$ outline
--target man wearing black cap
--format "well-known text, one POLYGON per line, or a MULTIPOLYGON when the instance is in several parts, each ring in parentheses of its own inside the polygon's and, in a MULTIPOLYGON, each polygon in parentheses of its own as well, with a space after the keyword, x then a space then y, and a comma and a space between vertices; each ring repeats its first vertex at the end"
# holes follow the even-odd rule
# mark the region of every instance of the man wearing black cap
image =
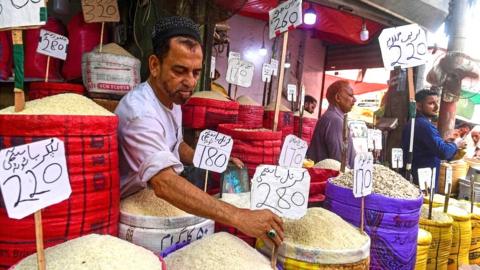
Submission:
POLYGON ((129 92, 120 102, 115 112, 119 118, 118 138, 120 149, 120 166, 122 198, 147 187, 147 181, 153 188, 156 195, 187 212, 233 226, 248 235, 266 240, 272 239, 277 245, 283 240, 283 228, 281 219, 269 210, 252 210, 241 209, 220 201, 205 193, 182 177, 178 175, 183 169, 183 163, 192 165, 194 152, 183 140, 181 120, 182 120, 180 105, 185 103, 190 98, 201 73, 203 56, 198 26, 189 19, 181 17, 168 17, 160 20, 154 27, 152 38, 154 52, 148 60, 150 74, 148 80, 129 92))

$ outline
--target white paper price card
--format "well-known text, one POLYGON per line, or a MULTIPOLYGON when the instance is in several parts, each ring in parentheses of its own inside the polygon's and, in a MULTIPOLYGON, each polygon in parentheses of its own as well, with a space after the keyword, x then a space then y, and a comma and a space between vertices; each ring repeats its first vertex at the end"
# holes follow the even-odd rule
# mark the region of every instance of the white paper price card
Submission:
POLYGON ((236 85, 244 87, 250 87, 252 83, 253 76, 254 70, 254 64, 250 62, 237 59, 232 59, 228 65, 226 79, 227 82, 236 85))
POLYGON ((212 78, 212 80, 215 76, 216 59, 213 55, 211 58, 210 73, 210 78, 212 78))
POLYGON ((17 219, 21 219, 43 208, 60 202, 68 198, 71 194, 71 190, 66 163, 64 142, 56 138, 52 138, 44 140, 1 150, 0 153, 0 186, 9 218, 17 219))
POLYGON ((278 73, 279 61, 277 60, 272 58, 270 62, 272 69, 272 75, 276 77, 277 75, 278 77, 278 73))
POLYGON ((118 5, 117 0, 82 0, 82 9, 85 21, 85 22, 89 23, 96 22, 119 22, 120 20, 118 5))
POLYGON ((303 140, 294 135, 288 135, 285 139, 282 148, 279 160, 279 166, 292 167, 301 168, 303 165, 303 161, 305 158, 308 146, 306 141, 303 140))
POLYGON ((274 38, 282 33, 295 28, 302 24, 303 15, 302 14, 302 0, 289 0, 279 5, 275 8, 269 11, 269 35, 270 39, 274 38))
POLYGON ((452 186, 452 168, 451 166, 447 166, 446 168, 445 175, 445 181, 444 194, 448 194, 449 192, 449 184, 451 188, 452 186))
POLYGON ((288 84, 287 87, 287 100, 291 102, 296 102, 297 97, 297 86, 294 84, 288 84))
POLYGON ((381 150, 382 150, 382 134, 381 130, 375 129, 368 129, 368 149, 381 150))
POLYGON ((299 219, 305 215, 307 208, 310 183, 310 176, 307 170, 303 168, 290 168, 271 165, 259 165, 256 169, 252 182, 251 193, 251 209, 268 209, 282 217, 293 219, 299 219))
POLYGON ((353 193, 356 198, 365 196, 371 194, 373 185, 373 157, 372 153, 368 152, 359 153, 355 156, 354 165, 354 169, 353 176, 354 180, 353 185, 353 193))
POLYGON ((234 59, 236 59, 240 60, 241 58, 241 54, 238 52, 230 51, 228 57, 228 62, 229 62, 234 59))
POLYGON ((60 59, 65 60, 67 56, 67 49, 69 41, 67 37, 42 29, 40 31, 40 39, 37 48, 37 53, 43 54, 49 56, 60 59))
POLYGON ((201 132, 198 141, 197 146, 195 150, 193 162, 195 167, 201 168, 207 170, 216 172, 221 173, 225 171, 227 167, 233 145, 233 141, 230 136, 207 129, 201 132))
POLYGON ((392 168, 403 168, 403 150, 400 148, 392 148, 392 158, 391 160, 392 164, 392 168))
MULTIPOLYGON (((421 168, 417 170, 418 174, 418 177, 420 189, 423 190, 429 189, 432 183, 431 184, 432 178, 432 169, 430 168, 421 168)), ((436 186, 434 182, 432 186, 436 186)))
POLYGON ((404 68, 413 67, 425 64, 428 57, 428 45, 425 31, 416 24, 411 24, 398 27, 388 28, 383 30, 379 37, 379 40, 384 66, 387 70, 392 70, 397 66, 404 68))
POLYGON ((264 63, 262 66, 262 81, 265 82, 269 82, 271 81, 271 77, 273 72, 272 66, 268 63, 264 63))
POLYGON ((14 28, 32 26, 44 25, 46 21, 47 17, 47 12, 46 8, 45 1, 35 0, 2 0, 0 3, 0 29, 7 28, 14 28))

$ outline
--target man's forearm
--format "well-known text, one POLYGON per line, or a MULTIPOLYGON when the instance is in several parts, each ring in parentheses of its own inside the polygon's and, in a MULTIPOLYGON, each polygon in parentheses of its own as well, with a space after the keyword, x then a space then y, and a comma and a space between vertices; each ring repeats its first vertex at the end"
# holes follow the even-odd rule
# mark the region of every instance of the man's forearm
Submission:
POLYGON ((179 151, 180 161, 185 165, 189 165, 193 164, 194 151, 189 145, 184 142, 181 142, 179 146, 179 151))
POLYGON ((218 221, 222 223, 234 226, 238 224, 236 212, 239 209, 229 204, 225 203, 214 198, 201 190, 182 177, 177 175, 170 167, 160 172, 151 179, 150 182, 157 196, 167 201, 173 205, 189 213, 218 221))

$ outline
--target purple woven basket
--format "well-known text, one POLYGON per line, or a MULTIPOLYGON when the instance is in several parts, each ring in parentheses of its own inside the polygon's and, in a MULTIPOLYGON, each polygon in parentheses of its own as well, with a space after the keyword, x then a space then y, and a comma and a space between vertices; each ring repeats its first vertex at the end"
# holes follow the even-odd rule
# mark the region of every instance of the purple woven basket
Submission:
MULTIPOLYGON (((370 266, 370 270, 410 270, 415 268, 418 227, 420 215, 420 210, 423 200, 421 196, 414 200, 396 199, 376 194, 371 194, 365 197, 365 230, 371 239, 370 266)), ((324 203, 324 207, 340 216, 345 220, 355 226, 360 227, 360 218, 361 199, 353 196, 352 190, 332 184, 329 179, 326 188, 326 199, 324 203)))

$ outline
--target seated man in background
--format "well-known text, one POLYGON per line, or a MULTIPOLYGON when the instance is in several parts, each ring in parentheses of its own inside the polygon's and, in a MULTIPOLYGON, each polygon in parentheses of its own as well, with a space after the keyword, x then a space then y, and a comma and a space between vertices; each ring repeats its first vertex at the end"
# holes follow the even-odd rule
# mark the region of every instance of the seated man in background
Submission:
POLYGON ((304 100, 304 110, 310 113, 311 114, 313 114, 317 105, 317 100, 313 97, 309 95, 305 95, 304 100))

